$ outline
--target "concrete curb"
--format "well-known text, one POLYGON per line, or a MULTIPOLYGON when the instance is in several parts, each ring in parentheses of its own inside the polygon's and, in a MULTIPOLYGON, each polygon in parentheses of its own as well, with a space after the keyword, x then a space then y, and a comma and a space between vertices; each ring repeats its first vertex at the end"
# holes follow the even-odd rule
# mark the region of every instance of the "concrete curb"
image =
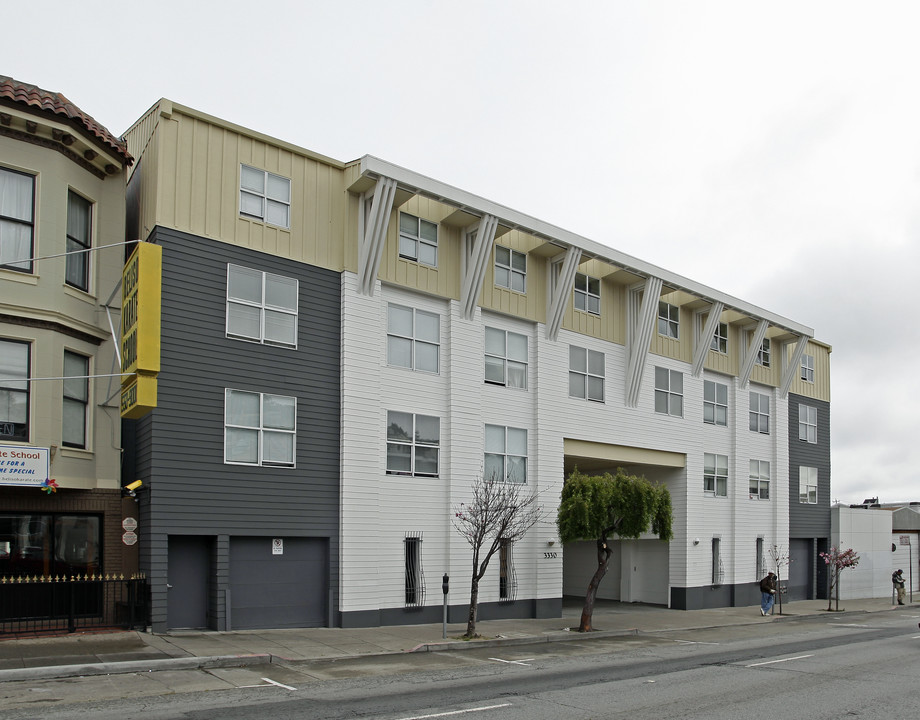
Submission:
POLYGON ((560 631, 540 636, 533 636, 513 638, 498 638, 487 640, 475 640, 420 644, 408 652, 444 652, 458 650, 469 650, 500 646, 533 645, 554 642, 576 641, 628 635, 639 635, 639 629, 623 629, 621 630, 599 631, 584 633, 576 631, 560 631))
POLYGON ((15 681, 45 679, 56 679, 72 677, 122 674, 168 670, 182 670, 224 667, 239 667, 270 662, 272 656, 267 654, 213 656, 173 658, 160 658, 145 660, 18 668, 0 670, 0 683, 15 681))

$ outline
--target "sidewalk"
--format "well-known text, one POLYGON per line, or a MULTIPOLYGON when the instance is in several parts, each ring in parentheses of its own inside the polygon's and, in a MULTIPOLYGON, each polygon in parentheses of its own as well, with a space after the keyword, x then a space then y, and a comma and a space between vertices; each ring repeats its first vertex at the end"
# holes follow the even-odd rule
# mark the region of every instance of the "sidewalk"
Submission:
MULTIPOLYGON (((412 652, 434 651, 573 640, 608 636, 774 622, 807 615, 826 615, 827 600, 784 602, 783 615, 762 617, 758 606, 681 611, 646 605, 598 601, 593 618, 596 633, 582 634, 567 630, 579 623, 581 604, 565 602, 562 618, 481 621, 476 627, 482 638, 474 641, 459 640, 466 625, 448 623, 445 641, 442 623, 353 629, 315 628, 218 632, 214 631, 177 631, 159 635, 142 632, 77 633, 73 635, 25 639, 0 639, 0 682, 6 681, 213 667, 232 667, 271 662, 300 662, 412 652)), ((888 599, 842 600, 841 614, 879 612, 894 609, 888 599)), ((916 612, 920 604, 912 604, 899 609, 916 612)))

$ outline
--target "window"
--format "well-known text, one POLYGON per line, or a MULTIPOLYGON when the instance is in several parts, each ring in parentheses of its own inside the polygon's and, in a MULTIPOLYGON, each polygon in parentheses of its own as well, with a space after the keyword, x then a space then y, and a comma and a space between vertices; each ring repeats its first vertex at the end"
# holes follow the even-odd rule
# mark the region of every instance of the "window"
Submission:
POLYGON ((63 366, 63 413, 62 444, 67 447, 86 448, 87 413, 89 400, 89 358, 65 350, 63 366))
POLYGON ((227 389, 225 400, 225 462, 231 464, 294 467, 295 463, 294 449, 296 430, 296 398, 284 396, 227 389))
POLYGON ((516 599, 517 582, 513 564, 512 551, 513 542, 506 538, 501 538, 499 549, 499 597, 500 601, 512 601, 516 599))
POLYGON ((771 360, 770 356, 771 354, 770 339, 764 339, 757 355, 756 364, 769 368, 771 360))
POLYGON ((495 266, 494 270, 495 282, 497 286, 504 287, 522 293, 526 292, 526 270, 527 258, 526 254, 501 246, 495 246, 495 266))
POLYGON ((799 499, 800 503, 817 504, 818 483, 816 467, 806 467, 802 466, 799 470, 799 499))
POLYGON ((727 426, 728 385, 708 380, 704 380, 704 401, 703 405, 704 413, 704 423, 723 426, 727 426))
POLYGON ((749 489, 749 495, 751 499, 769 500, 770 472, 770 463, 766 461, 750 460, 749 489))
MULTIPOLYGON (((40 577, 82 575, 92 575, 101 572, 102 525, 100 516, 0 512, 0 568, 0 577, 40 577)), ((83 605, 83 613, 93 609, 98 613, 98 599, 94 599, 93 593, 75 593, 77 606, 83 605)))
POLYGON ((410 607, 420 607, 424 605, 425 585, 421 559, 421 544, 422 540, 421 533, 409 533, 404 539, 405 567, 405 606, 410 607))
POLYGON ((439 471, 439 418, 435 417, 394 411, 387 411, 387 449, 386 472, 390 474, 436 477, 439 471))
POLYGON ((297 347, 297 331, 299 286, 298 280, 228 263, 227 298, 227 320, 226 333, 228 337, 249 340, 260 343, 290 347, 297 347))
POLYGON ((525 483, 527 478, 527 430, 487 424, 485 428, 485 447, 484 470, 486 481, 505 481, 513 483, 525 483))
POLYGON ((766 563, 765 563, 763 550, 764 546, 764 539, 761 537, 756 538, 755 551, 755 579, 760 580, 764 576, 766 563))
POLYGON ((603 403, 605 387, 605 353, 574 346, 570 346, 569 396, 603 403))
POLYGON ((726 323, 719 322, 716 330, 711 341, 710 349, 723 354, 727 353, 727 343, 728 335, 726 323))
POLYGON ((82 290, 87 291, 89 287, 89 264, 91 241, 91 224, 92 206, 90 202, 70 190, 68 197, 65 280, 67 284, 82 290))
POLYGON ((727 496, 728 464, 728 456, 708 453, 704 453, 704 492, 711 495, 724 497, 727 496))
POLYGON ((811 443, 817 443, 817 408, 803 404, 799 404, 799 439, 811 443))
POLYGON ((574 288, 574 301, 575 309, 587 312, 596 315, 600 315, 600 280, 581 273, 576 273, 574 288))
POLYGON ((439 315, 403 306, 391 304, 388 306, 387 329, 387 361, 389 365, 425 372, 439 373, 439 315))
POLYGON ((655 372, 655 411, 661 413, 679 417, 683 417, 683 374, 679 371, 656 367, 655 372))
POLYGON ((712 558, 712 576, 711 581, 713 586, 721 586, 724 576, 724 570, 721 558, 721 539, 715 536, 712 540, 711 550, 712 558))
POLYGON ((400 212, 399 239, 399 256, 403 258, 433 267, 437 267, 438 231, 438 225, 431 222, 406 213, 400 212))
POLYGON ((34 180, 32 176, 0 167, 0 266, 30 273, 32 272, 32 254, 34 223, 34 180))
POLYGON ((659 300, 658 325, 658 333, 667 337, 677 339, 679 338, 679 307, 659 300))
POLYGON ((29 441, 30 371, 30 344, 26 342, 0 340, 0 440, 29 441))
POLYGON ((254 218, 285 229, 290 228, 291 183, 290 179, 256 168, 241 164, 240 195, 240 214, 245 217, 254 218))
POLYGON ((527 389, 528 340, 527 336, 512 332, 486 327, 485 332, 485 383, 502 385, 512 388, 527 389))
POLYGON ((752 391, 750 394, 749 427, 751 431, 769 434, 770 404, 770 399, 768 395, 752 391))
POLYGON ((815 379, 815 360, 814 356, 803 354, 801 361, 801 380, 811 383, 814 383, 815 379))

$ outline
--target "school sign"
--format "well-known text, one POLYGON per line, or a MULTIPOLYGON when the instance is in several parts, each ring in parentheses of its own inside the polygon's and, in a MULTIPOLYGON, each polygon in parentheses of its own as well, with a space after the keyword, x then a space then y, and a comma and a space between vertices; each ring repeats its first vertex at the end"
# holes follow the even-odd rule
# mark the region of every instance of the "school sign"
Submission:
POLYGON ((157 386, 157 377, 160 367, 160 324, 161 300, 162 247, 149 243, 139 243, 124 267, 122 281, 121 363, 122 385, 120 408, 122 418, 135 419, 143 416, 156 406, 157 386))

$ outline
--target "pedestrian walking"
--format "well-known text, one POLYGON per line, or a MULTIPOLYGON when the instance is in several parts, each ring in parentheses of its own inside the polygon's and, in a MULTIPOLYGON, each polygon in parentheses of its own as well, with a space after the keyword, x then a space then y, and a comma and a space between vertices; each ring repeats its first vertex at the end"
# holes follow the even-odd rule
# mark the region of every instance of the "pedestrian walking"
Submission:
POLYGON ((905 593, 905 581, 902 570, 898 568, 892 575, 892 583, 897 595, 897 605, 904 605, 905 593))
POLYGON ((760 583, 760 587, 762 595, 761 606, 762 615, 765 616, 771 612, 775 598, 776 586, 776 576, 771 570, 767 576, 762 579, 760 583))

